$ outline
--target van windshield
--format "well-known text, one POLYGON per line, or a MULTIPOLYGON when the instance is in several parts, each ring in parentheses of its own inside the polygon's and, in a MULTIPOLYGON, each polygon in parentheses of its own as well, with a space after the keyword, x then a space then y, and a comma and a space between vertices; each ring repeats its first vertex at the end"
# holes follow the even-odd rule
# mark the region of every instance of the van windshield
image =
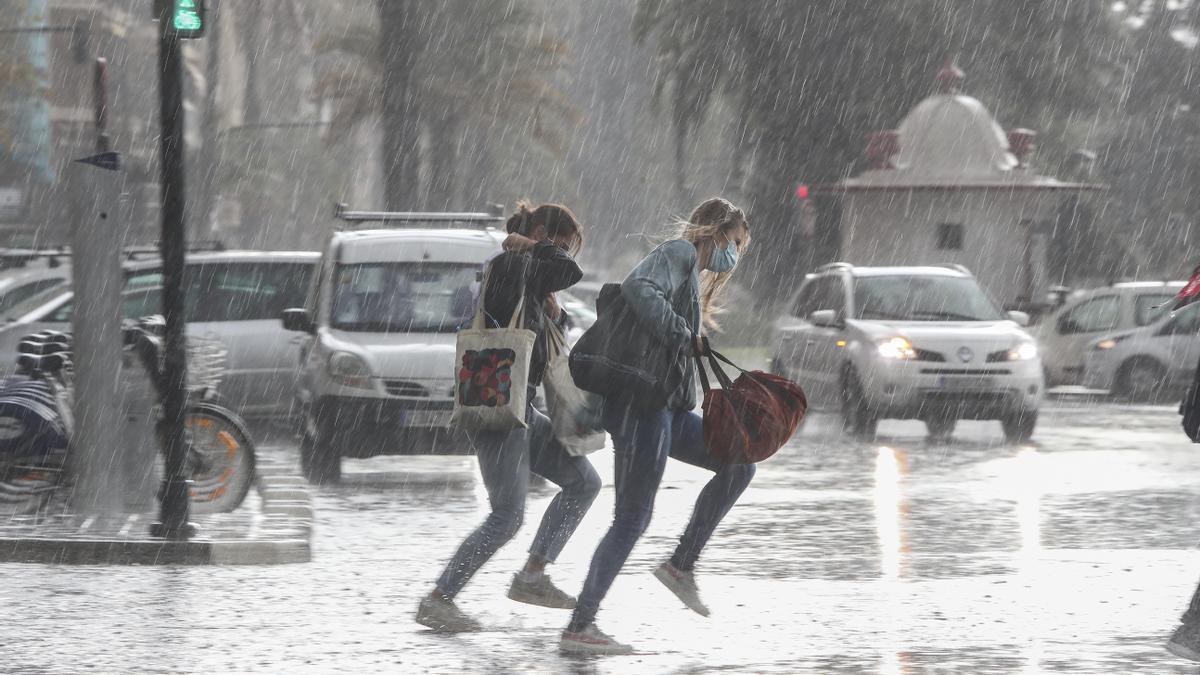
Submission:
POLYGON ((480 265, 462 263, 405 262, 399 263, 340 264, 335 273, 331 327, 338 329, 363 332, 455 332, 473 311, 473 288, 480 265))
POLYGON ((854 299, 857 319, 868 319, 904 321, 996 321, 1004 319, 998 308, 972 278, 947 276, 889 276, 858 277, 855 281, 854 299))

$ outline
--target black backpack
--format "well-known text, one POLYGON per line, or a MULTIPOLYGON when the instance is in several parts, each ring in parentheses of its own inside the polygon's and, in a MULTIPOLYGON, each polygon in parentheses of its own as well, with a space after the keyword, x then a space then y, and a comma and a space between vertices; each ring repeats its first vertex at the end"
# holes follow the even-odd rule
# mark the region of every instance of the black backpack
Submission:
POLYGON ((580 389, 607 397, 623 398, 639 408, 650 409, 665 407, 669 397, 681 384, 685 376, 685 368, 690 367, 687 354, 676 345, 665 345, 642 326, 622 296, 620 284, 610 283, 603 286, 597 301, 597 320, 579 339, 572 348, 569 358, 569 366, 574 382, 580 389))
POLYGON ((1198 363, 1197 370, 1178 410, 1182 417, 1182 428, 1193 443, 1200 443, 1200 364, 1198 363))

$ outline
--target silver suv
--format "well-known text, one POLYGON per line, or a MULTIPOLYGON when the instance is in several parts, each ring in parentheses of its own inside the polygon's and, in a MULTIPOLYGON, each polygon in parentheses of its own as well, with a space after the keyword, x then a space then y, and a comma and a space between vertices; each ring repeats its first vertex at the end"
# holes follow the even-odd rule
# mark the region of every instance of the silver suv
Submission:
POLYGON ((771 367, 778 373, 801 383, 815 408, 842 409, 846 430, 871 438, 881 418, 922 419, 933 436, 950 436, 958 419, 993 419, 1001 421, 1006 437, 1013 441, 1029 440, 1034 430, 1043 393, 1042 368, 1036 343, 1022 328, 1029 318, 1021 312, 1003 313, 963 266, 859 267, 835 262, 809 275, 792 300, 788 313, 777 321, 778 341, 771 367))

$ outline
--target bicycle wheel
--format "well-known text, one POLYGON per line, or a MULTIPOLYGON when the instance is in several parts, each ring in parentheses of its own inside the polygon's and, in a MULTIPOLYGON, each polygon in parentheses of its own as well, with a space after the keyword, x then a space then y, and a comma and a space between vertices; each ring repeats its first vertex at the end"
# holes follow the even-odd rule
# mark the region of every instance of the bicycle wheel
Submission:
POLYGON ((241 504, 254 481, 256 461, 254 446, 242 422, 230 411, 208 402, 189 403, 186 424, 189 448, 188 464, 193 482, 190 492, 192 512, 200 514, 232 511, 241 504))

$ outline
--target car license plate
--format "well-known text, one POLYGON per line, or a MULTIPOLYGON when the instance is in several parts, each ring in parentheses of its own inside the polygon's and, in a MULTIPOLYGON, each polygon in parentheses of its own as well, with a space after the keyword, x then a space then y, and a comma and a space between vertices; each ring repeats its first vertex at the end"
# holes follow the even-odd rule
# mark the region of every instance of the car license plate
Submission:
POLYGON ((995 389, 995 379, 990 376, 939 376, 939 388, 949 391, 985 391, 995 389))
POLYGON ((405 425, 412 427, 449 427, 452 411, 431 410, 411 410, 406 413, 405 425))

